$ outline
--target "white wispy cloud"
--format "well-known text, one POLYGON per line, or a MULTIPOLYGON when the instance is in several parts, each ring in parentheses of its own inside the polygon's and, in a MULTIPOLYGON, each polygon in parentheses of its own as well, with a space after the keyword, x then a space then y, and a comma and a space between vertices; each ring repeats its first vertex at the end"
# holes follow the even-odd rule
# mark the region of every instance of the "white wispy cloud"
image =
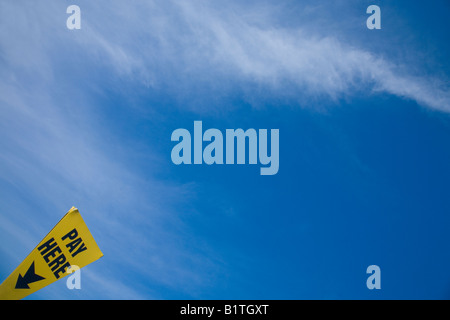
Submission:
POLYGON ((280 18, 280 8, 275 8, 279 17, 271 15, 273 3, 266 2, 258 5, 236 5, 236 3, 220 4, 208 1, 175 2, 167 1, 163 4, 157 1, 147 3, 137 2, 133 5, 118 3, 110 4, 103 15, 98 15, 95 20, 86 22, 86 36, 80 40, 87 50, 97 51, 119 74, 130 75, 152 88, 169 90, 174 94, 188 99, 198 91, 205 94, 199 87, 206 88, 215 94, 223 94, 240 86, 250 95, 257 96, 261 91, 251 91, 254 85, 261 86, 273 96, 288 96, 303 102, 313 97, 330 98, 334 100, 349 96, 362 94, 386 93, 414 101, 421 105, 446 112, 450 111, 450 95, 444 79, 430 78, 425 72, 422 76, 408 74, 401 61, 392 61, 354 45, 348 45, 335 36, 324 33, 318 27, 316 33, 309 20, 286 28, 273 22, 280 18))
POLYGON ((119 46, 101 38, 94 31, 85 38, 79 39, 65 28, 65 7, 54 1, 43 7, 30 1, 24 11, 18 3, 11 1, 1 3, 0 62, 0 149, 0 177, 2 184, 2 203, 0 209, 0 229, 5 244, 7 238, 10 245, 0 247, 1 254, 15 260, 2 261, 2 271, 12 270, 73 204, 77 206, 91 229, 105 255, 97 264, 107 261, 107 271, 95 267, 97 282, 106 285, 108 292, 105 296, 102 288, 94 288, 100 296, 121 297, 128 293, 137 298, 144 296, 134 293, 132 280, 125 281, 122 275, 125 269, 134 279, 143 278, 150 283, 169 287, 182 286, 188 291, 193 286, 202 285, 203 280, 198 274, 214 270, 210 257, 197 250, 187 248, 182 244, 198 242, 196 235, 184 231, 182 219, 175 209, 190 192, 186 186, 160 181, 153 176, 162 156, 145 147, 145 158, 153 160, 146 168, 145 175, 126 160, 140 154, 132 148, 140 142, 130 142, 114 134, 114 129, 101 122, 104 115, 95 115, 100 107, 90 94, 90 89, 101 95, 102 84, 92 88, 93 81, 85 81, 71 71, 86 70, 108 56, 105 64, 114 66, 112 74, 126 77, 135 68, 130 57, 122 52, 119 46), (67 61, 60 58, 61 52, 78 40, 89 45, 76 47, 85 50, 83 65, 67 66, 81 61, 67 61), (28 33, 29 28, 36 16, 40 17, 32 32, 28 33), (62 28, 52 28, 62 22, 62 28), (180 265, 190 265, 185 271, 180 265), (95 46, 90 46, 91 41, 95 41, 95 46))

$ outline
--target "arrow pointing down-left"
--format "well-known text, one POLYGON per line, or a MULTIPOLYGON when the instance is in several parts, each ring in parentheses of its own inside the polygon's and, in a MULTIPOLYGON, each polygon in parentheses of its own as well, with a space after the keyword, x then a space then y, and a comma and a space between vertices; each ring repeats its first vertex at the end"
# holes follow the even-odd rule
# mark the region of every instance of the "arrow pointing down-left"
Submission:
POLYGON ((19 274, 15 288, 18 289, 29 289, 29 288, 28 284, 42 280, 46 279, 45 278, 41 276, 36 274, 35 271, 34 260, 33 263, 32 263, 27 271, 23 277, 21 274, 19 274))

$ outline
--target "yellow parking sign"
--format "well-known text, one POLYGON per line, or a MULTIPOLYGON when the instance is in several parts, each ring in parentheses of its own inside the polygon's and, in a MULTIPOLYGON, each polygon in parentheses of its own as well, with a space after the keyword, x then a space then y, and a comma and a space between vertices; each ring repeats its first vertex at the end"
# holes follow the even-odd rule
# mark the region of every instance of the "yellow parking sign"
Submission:
POLYGON ((62 278, 68 274, 66 271, 71 265, 75 265, 81 268, 99 259, 103 254, 94 239, 83 220, 78 210, 73 207, 13 272, 0 286, 0 300, 16 300, 21 299, 62 278))

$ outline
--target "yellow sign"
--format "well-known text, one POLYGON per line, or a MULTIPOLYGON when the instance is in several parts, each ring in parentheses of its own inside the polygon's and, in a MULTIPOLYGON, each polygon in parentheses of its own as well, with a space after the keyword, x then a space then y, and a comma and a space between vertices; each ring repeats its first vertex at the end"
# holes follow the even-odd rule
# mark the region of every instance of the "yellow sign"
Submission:
POLYGON ((16 300, 21 299, 68 275, 66 271, 71 265, 75 265, 81 268, 97 260, 103 255, 77 209, 73 207, 13 272, 0 286, 0 300, 16 300))

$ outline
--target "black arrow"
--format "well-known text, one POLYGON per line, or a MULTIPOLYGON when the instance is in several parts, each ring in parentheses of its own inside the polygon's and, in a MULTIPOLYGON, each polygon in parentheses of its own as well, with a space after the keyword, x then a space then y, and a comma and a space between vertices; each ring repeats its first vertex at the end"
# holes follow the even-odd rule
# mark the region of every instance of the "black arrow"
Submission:
POLYGON ((18 289, 29 289, 29 288, 28 284, 39 281, 45 279, 45 278, 36 274, 35 271, 34 260, 33 262, 23 277, 21 276, 23 275, 19 274, 15 288, 18 289))

